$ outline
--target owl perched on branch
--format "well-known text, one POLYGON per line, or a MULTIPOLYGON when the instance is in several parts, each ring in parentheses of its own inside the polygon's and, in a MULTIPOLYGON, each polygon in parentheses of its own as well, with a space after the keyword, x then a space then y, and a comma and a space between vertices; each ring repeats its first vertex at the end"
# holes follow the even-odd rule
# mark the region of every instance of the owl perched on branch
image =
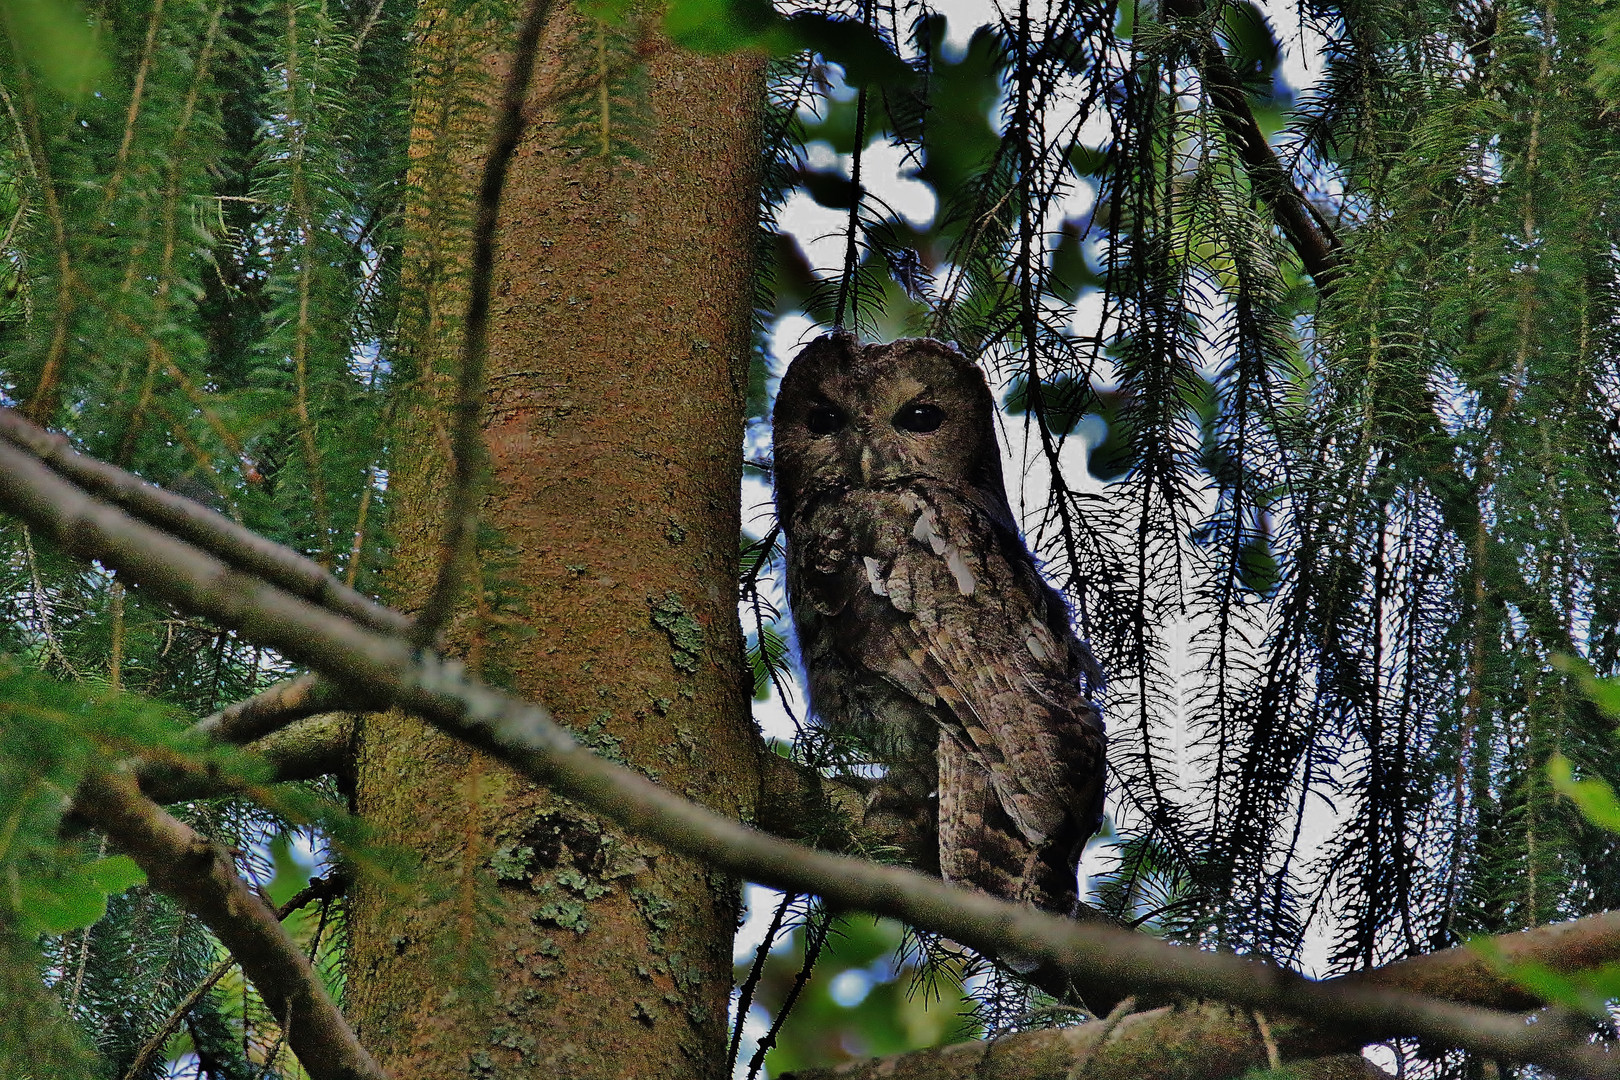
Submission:
POLYGON ((809 678, 812 710, 826 729, 849 738, 887 768, 876 798, 911 808, 926 832, 937 830, 939 869, 945 879, 1057 913, 1074 912, 1079 854, 1102 820, 1106 736, 1098 709, 1083 694, 1082 679, 1095 665, 1069 625, 1066 604, 1041 576, 1014 523, 1004 485, 988 387, 978 367, 950 345, 926 339, 862 346, 846 333, 821 336, 799 354, 783 377, 773 414, 776 500, 787 543, 788 593, 809 678))

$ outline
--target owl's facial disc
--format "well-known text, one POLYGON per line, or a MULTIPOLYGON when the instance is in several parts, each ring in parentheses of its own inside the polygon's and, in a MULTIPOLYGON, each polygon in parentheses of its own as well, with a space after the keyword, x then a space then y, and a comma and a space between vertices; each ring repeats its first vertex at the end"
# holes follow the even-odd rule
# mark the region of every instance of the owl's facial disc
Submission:
POLYGON ((773 413, 778 499, 790 507, 815 493, 848 491, 925 481, 1002 492, 993 421, 993 401, 982 372, 956 350, 935 341, 908 339, 881 345, 860 345, 847 335, 827 335, 806 346, 784 375, 773 413))

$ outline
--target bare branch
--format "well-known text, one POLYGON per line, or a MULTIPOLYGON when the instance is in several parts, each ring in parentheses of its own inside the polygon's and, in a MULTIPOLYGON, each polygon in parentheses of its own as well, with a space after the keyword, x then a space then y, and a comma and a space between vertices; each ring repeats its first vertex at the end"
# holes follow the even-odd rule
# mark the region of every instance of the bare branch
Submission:
POLYGON ((240 745, 256 741, 297 720, 327 712, 360 710, 367 704, 357 696, 326 682, 317 675, 306 674, 274 685, 254 697, 236 703, 198 722, 193 730, 216 741, 240 745))
POLYGON ((320 670, 341 685, 352 685, 417 714, 444 731, 499 758, 523 774, 647 837, 720 869, 776 888, 820 894, 829 906, 890 915, 990 954, 1016 954, 1053 964, 1089 986, 1211 998, 1307 1020, 1325 1031, 1366 1042, 1405 1034, 1579 1076, 1620 1078, 1620 1059, 1550 1026, 1380 987, 1322 982, 1239 956, 1180 947, 1097 923, 1075 923, 902 870, 806 849, 725 819, 580 746, 544 709, 479 684, 457 663, 363 628, 257 580, 87 495, 15 446, 0 440, 0 503, 72 553, 101 561, 155 594, 320 670))
MULTIPOLYGON (((248 744, 246 748, 266 760, 274 770, 270 782, 278 783, 311 779, 342 772, 354 731, 354 718, 348 713, 325 713, 299 721, 248 744)), ((202 770, 185 769, 170 762, 140 761, 133 773, 144 795, 161 804, 216 797, 236 790, 235 786, 216 774, 202 770)))
POLYGON ((430 645, 451 617, 463 568, 471 556, 476 537, 486 453, 482 423, 490 296, 493 275, 495 236, 499 207, 510 162, 522 132, 525 106, 541 33, 551 11, 551 0, 530 0, 512 55, 478 191, 467 312, 461 344, 456 399, 453 411, 451 446, 453 474, 435 583, 412 628, 412 639, 419 644, 430 645))
POLYGON ((379 631, 401 633, 410 625, 406 617, 343 585, 313 561, 268 540, 192 500, 157 487, 129 473, 75 452, 67 439, 37 426, 12 409, 0 409, 0 439, 18 446, 87 491, 118 506, 136 518, 149 523, 213 555, 236 568, 255 575, 299 597, 379 631))
POLYGON ((76 794, 76 808, 135 860, 154 887, 169 895, 209 927, 240 964, 280 1026, 295 1054, 314 1080, 385 1080, 385 1074, 354 1036, 304 954, 282 928, 275 912, 239 877, 228 853, 142 796, 128 775, 103 774, 86 777, 76 794))
MULTIPOLYGON (((975 1041, 788 1074, 782 1080, 1043 1080, 1068 1076, 1084 1080, 1214 1080, 1268 1067, 1268 1052, 1251 1015, 1222 1004, 1202 1003, 1165 1008, 1077 1026, 1024 1032, 986 1041, 975 1041)), ((1372 1080, 1388 1076, 1358 1055, 1340 1053, 1321 1058, 1322 1049, 1311 1047, 1308 1028, 1284 1020, 1274 1025, 1290 1075, 1309 1080, 1372 1080)))

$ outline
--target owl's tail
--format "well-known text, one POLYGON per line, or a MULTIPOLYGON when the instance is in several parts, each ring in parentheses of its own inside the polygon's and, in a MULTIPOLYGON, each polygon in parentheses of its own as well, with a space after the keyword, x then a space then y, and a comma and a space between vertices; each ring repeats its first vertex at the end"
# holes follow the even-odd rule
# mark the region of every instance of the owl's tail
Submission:
POLYGON ((939 746, 939 843, 941 875, 948 881, 968 885, 997 897, 1033 906, 1066 917, 1074 917, 1078 904, 1077 879, 1079 859, 1090 834, 1070 818, 1039 846, 1027 839, 1003 807, 990 782, 989 773, 951 737, 943 737, 939 746))

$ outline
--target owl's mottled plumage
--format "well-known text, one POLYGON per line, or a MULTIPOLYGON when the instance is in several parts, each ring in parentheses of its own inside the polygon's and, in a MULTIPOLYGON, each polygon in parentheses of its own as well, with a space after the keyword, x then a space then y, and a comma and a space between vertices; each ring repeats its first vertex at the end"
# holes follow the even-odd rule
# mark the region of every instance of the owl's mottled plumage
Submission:
POLYGON ((1076 903, 1076 868, 1084 843, 1100 825, 1104 779, 1105 726, 1081 687, 1092 661, 1069 625, 1067 607, 1041 576, 1015 525, 1005 492, 988 388, 978 367, 950 346, 927 339, 863 346, 842 332, 817 339, 799 353, 782 380, 773 416, 777 509, 787 540, 788 590, 816 714, 822 724, 856 738, 888 767, 888 798, 922 807, 936 789, 939 868, 943 878, 1067 914, 1076 903))

